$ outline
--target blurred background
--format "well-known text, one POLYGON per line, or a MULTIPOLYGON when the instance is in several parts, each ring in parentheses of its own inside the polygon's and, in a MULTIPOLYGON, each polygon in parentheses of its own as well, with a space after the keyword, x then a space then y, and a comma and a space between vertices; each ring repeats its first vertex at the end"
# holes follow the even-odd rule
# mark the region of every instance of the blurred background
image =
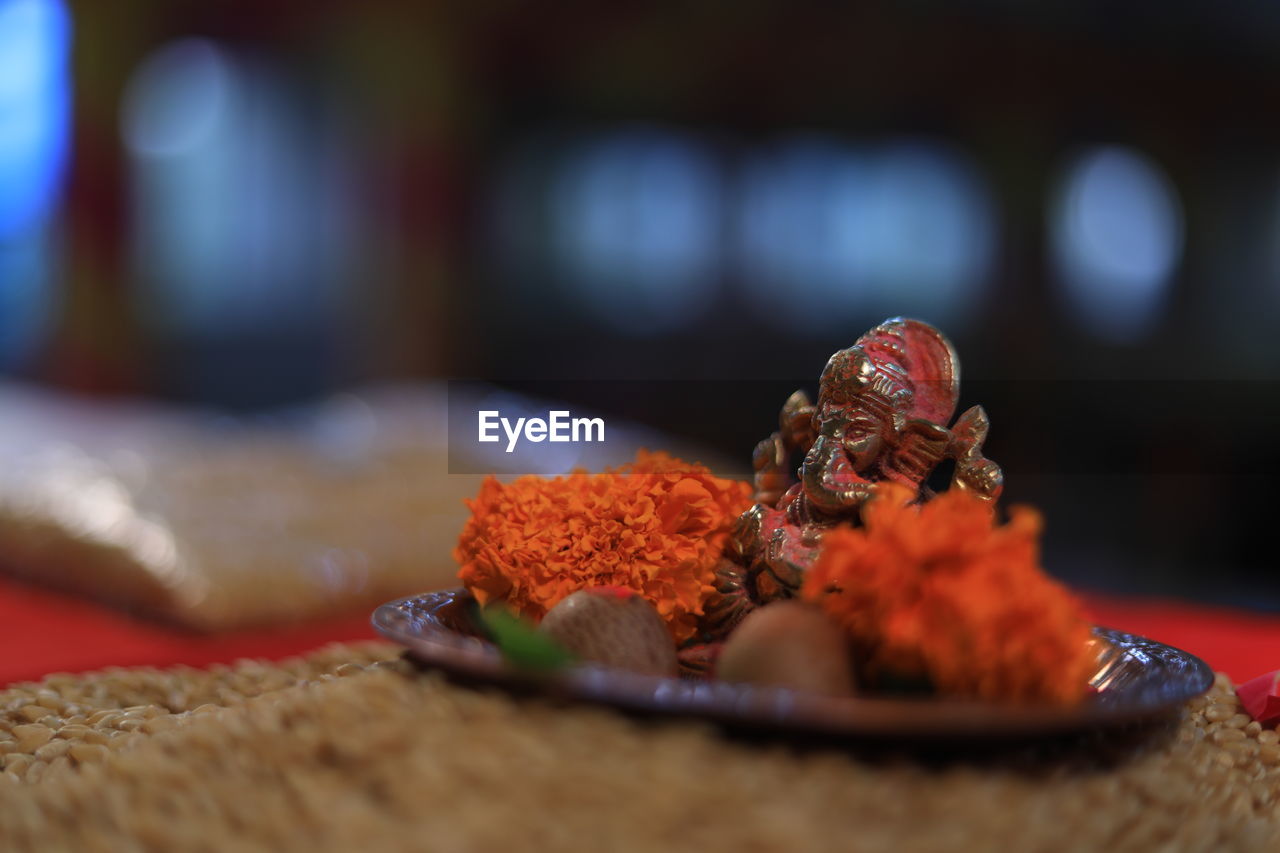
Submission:
POLYGON ((1085 587, 1280 609, 1280 580, 1270 536, 1280 408, 1280 112, 1280 7, 1246 2, 1103 2, 703 3, 328 2, 0 0, 0 371, 19 381, 105 399, 141 396, 250 411, 307 400, 368 382, 465 378, 524 385, 694 440, 744 464, 794 387, 813 389, 826 357, 890 314, 933 321, 954 339, 964 364, 963 405, 983 402, 994 424, 987 453, 1006 467, 1009 500, 1038 503, 1049 517, 1046 560, 1053 573, 1085 587))

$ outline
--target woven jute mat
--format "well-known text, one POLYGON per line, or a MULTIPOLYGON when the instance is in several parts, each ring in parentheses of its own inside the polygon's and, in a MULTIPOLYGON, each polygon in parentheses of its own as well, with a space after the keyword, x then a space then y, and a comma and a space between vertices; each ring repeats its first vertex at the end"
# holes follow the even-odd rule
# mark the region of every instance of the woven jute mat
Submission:
POLYGON ((1228 682, 1221 676, 1208 696, 1189 704, 1176 728, 1095 760, 950 761, 943 764, 730 738, 701 723, 637 721, 611 712, 457 686, 398 661, 394 646, 337 646, 280 665, 249 662, 214 669, 116 670, 82 676, 61 675, 0 691, 0 850, 735 850, 1280 850, 1280 749, 1274 736, 1243 719, 1228 682))

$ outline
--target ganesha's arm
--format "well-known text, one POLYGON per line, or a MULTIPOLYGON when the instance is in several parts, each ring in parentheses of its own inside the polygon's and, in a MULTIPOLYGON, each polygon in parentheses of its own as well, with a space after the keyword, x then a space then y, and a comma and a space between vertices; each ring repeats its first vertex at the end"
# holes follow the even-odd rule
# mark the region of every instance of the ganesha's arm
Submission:
POLYGON ((757 606, 749 593, 746 567, 725 556, 716 567, 712 584, 713 588, 704 601, 700 625, 704 641, 722 641, 757 606))
POLYGON ((711 590, 704 601, 700 629, 703 641, 721 641, 757 606, 776 600, 792 597, 798 593, 806 570, 817 556, 822 531, 809 531, 787 522, 784 512, 758 504, 740 516, 731 546, 715 569, 711 590))
POLYGON ((989 420, 982 406, 974 406, 963 414, 952 428, 953 442, 950 450, 957 462, 951 486, 962 491, 966 491, 988 500, 996 500, 1003 490, 1003 472, 998 464, 986 458, 982 452, 982 445, 989 431, 989 420))
POLYGON ((952 480, 952 487, 958 490, 968 492, 989 501, 993 501, 999 497, 1003 490, 1003 472, 998 464, 980 455, 958 460, 952 480))
POLYGON ((759 442, 754 450, 752 459, 754 472, 755 502, 771 506, 776 505, 779 499, 795 479, 787 469, 789 453, 779 432, 775 432, 770 437, 759 442))
POLYGON ((762 601, 790 597, 798 593, 805 573, 817 557, 824 531, 819 528, 803 528, 787 524, 774 530, 769 541, 755 581, 757 594, 762 601))
POLYGON ((751 568, 767 561, 770 542, 776 531, 786 524, 785 512, 757 503, 738 518, 723 557, 715 569, 712 590, 705 599, 701 623, 701 632, 705 641, 719 641, 724 639, 742 619, 757 606, 753 593, 753 583, 750 578, 751 568))
POLYGON ((838 442, 826 435, 819 435, 806 457, 802 469, 804 493, 811 505, 828 514, 841 514, 857 508, 874 494, 874 485, 858 475, 838 442))

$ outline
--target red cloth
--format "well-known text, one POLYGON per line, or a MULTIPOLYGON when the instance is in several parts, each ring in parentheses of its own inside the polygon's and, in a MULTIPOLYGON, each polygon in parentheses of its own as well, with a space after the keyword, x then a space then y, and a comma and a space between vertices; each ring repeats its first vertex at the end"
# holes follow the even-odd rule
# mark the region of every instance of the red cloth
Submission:
POLYGON ((1083 594, 1083 599, 1093 621, 1097 624, 1150 638, 1190 652, 1205 660, 1214 670, 1227 673, 1237 685, 1280 667, 1280 616, 1234 608, 1200 605, 1179 600, 1111 597, 1097 594, 1083 594))
POLYGON ((181 664, 200 666, 247 657, 278 659, 308 651, 329 642, 374 639, 367 609, 334 619, 277 630, 257 630, 218 635, 197 634, 166 625, 136 619, 88 601, 0 579, 0 684, 35 679, 57 671, 81 672, 111 666, 163 666, 181 664))
MULTIPOLYGON (((0 684, 37 678, 55 671, 79 672, 113 666, 189 664, 199 666, 246 657, 277 659, 304 652, 330 642, 374 638, 367 610, 309 625, 277 630, 254 630, 222 635, 198 635, 164 625, 138 620, 82 600, 0 579, 0 684)), ((1238 684, 1280 667, 1280 617, 1168 600, 1123 599, 1091 594, 1083 596, 1094 622, 1158 640, 1200 655, 1216 670, 1227 672, 1238 684)))

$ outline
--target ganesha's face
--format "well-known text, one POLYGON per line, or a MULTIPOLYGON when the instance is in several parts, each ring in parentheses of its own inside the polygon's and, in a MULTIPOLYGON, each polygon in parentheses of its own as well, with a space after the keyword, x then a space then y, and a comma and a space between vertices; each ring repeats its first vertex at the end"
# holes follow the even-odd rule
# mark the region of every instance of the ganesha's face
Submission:
POLYGON ((854 405, 832 413, 824 423, 826 433, 841 446, 855 471, 862 473, 872 467, 889 445, 892 429, 891 417, 872 408, 854 405))

